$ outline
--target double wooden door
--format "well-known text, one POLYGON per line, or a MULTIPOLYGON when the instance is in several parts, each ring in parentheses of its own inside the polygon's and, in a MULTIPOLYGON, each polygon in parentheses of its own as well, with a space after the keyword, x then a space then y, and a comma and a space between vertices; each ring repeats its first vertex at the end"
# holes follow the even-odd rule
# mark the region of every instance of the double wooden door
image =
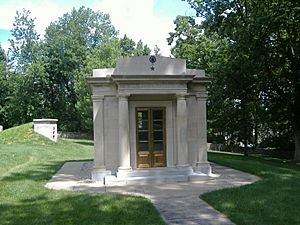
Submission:
POLYGON ((166 137, 165 114, 165 108, 158 108, 136 108, 136 114, 137 148, 137 168, 163 167, 167 166, 166 165, 166 137))

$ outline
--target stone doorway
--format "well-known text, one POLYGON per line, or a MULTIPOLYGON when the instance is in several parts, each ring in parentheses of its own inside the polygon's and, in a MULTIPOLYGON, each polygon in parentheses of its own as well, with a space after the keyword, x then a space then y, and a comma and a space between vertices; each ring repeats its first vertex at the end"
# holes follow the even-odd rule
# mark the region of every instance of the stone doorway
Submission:
POLYGON ((166 111, 165 107, 136 107, 136 128, 137 164, 137 168, 165 167, 166 165, 166 111))

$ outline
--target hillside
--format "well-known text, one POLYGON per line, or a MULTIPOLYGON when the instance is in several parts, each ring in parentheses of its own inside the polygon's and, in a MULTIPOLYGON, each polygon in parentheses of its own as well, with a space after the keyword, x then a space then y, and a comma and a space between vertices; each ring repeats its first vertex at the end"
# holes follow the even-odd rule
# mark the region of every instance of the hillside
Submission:
POLYGON ((33 123, 28 123, 26 124, 25 124, 8 129, 0 133, 0 144, 8 144, 21 143, 40 144, 48 145, 49 144, 53 144, 55 143, 51 141, 41 135, 38 134, 33 131, 33 123))

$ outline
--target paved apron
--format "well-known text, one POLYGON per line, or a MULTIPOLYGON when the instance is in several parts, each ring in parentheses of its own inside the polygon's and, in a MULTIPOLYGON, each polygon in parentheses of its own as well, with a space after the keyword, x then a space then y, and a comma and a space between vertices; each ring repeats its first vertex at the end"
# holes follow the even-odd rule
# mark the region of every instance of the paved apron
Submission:
POLYGON ((89 175, 92 167, 92 162, 67 162, 46 185, 47 188, 58 190, 83 191, 97 193, 115 193, 142 196, 150 199, 160 213, 165 222, 170 225, 193 225, 197 224, 204 225, 234 225, 229 219, 219 212, 214 209, 198 197, 203 193, 225 188, 236 187, 256 182, 259 178, 253 175, 218 165, 212 163, 213 172, 217 176, 200 181, 171 183, 165 184, 143 185, 136 185, 113 187, 104 187, 96 182, 91 182, 89 175))

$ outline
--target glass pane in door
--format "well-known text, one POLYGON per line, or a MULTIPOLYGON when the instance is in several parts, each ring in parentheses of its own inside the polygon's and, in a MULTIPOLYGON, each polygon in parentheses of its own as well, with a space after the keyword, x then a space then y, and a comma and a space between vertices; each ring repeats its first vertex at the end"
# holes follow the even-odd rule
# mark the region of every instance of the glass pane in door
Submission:
POLYGON ((154 141, 153 146, 153 150, 156 151, 162 151, 164 149, 163 146, 163 141, 154 141))
POLYGON ((163 118, 163 111, 161 110, 152 110, 153 116, 153 120, 162 120, 163 118))

